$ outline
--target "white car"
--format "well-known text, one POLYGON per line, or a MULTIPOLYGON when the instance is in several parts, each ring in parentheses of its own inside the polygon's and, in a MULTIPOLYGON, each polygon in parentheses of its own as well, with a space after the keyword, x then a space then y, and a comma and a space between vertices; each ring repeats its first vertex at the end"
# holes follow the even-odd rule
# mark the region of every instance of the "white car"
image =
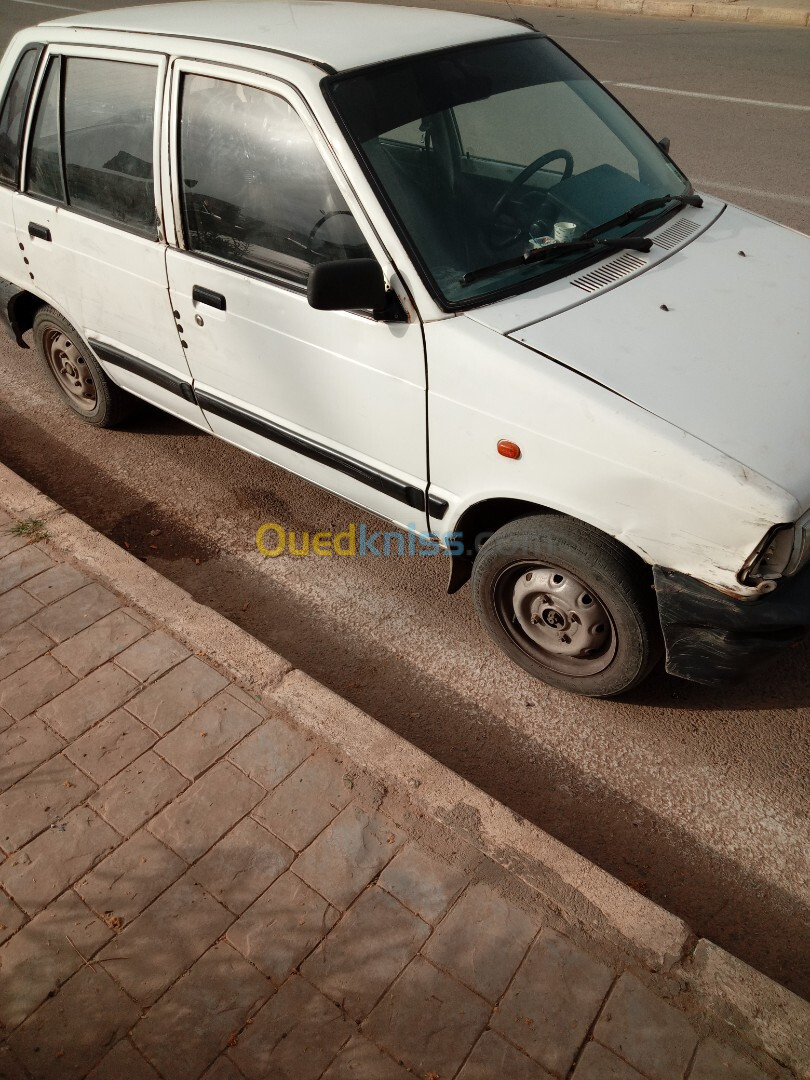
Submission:
POLYGON ((553 685, 589 695, 616 696, 642 681, 665 648, 667 671, 708 684, 740 675, 755 659, 802 637, 810 622, 810 366, 807 307, 810 291, 810 239, 694 190, 665 151, 598 82, 547 36, 509 22, 446 12, 371 5, 251 2, 240 0, 85 13, 25 30, 15 37, 0 66, 0 307, 18 344, 29 330, 66 403, 93 425, 117 424, 138 396, 415 533, 438 535, 452 556, 451 591, 470 579, 482 626, 516 664, 553 685))

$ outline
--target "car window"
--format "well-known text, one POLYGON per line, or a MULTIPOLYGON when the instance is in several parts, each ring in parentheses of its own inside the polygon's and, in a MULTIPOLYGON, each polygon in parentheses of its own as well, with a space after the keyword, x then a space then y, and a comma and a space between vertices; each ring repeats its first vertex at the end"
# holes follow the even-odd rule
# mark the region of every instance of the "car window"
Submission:
POLYGON ((65 198, 59 149, 59 107, 60 61, 56 59, 50 62, 37 110, 31 143, 28 171, 28 189, 31 193, 62 202, 65 198))
POLYGON ((386 133, 386 139, 397 142, 404 143, 419 147, 423 147, 427 144, 425 138, 426 132, 425 127, 421 120, 417 120, 400 126, 386 133))
POLYGON ((156 236, 156 220, 153 166, 154 121, 157 79, 157 67, 116 61, 68 57, 65 66, 64 107, 64 149, 68 204, 108 221, 125 225, 148 236, 156 236))
POLYGON ((38 58, 42 47, 36 46, 25 50, 18 62, 0 111, 0 181, 12 184, 16 183, 19 164, 21 128, 31 83, 38 58))
POLYGON ((306 126, 292 107, 278 95, 234 82, 186 74, 181 89, 180 160, 181 200, 186 243, 189 249, 304 284, 312 266, 321 261, 373 256, 306 126))
MULTIPOLYGON (((574 145, 578 148, 572 172, 578 174, 606 163, 638 180, 638 162, 628 148, 577 93, 571 85, 558 81, 542 83, 495 95, 485 100, 457 105, 454 110, 463 152, 470 157, 511 164, 523 168, 542 154, 574 145), (517 115, 533 115, 539 120, 532 132, 533 138, 529 146, 523 129, 512 119, 517 115)), ((562 162, 550 160, 548 172, 562 172, 562 162)))
POLYGON ((373 174, 384 194, 383 204, 430 284, 449 306, 473 306, 485 297, 530 288, 599 257, 599 249, 558 246, 541 259, 526 258, 537 247, 554 247, 555 226, 565 225, 564 235, 583 234, 606 225, 606 238, 651 227, 654 219, 672 212, 672 197, 691 193, 689 181, 621 105, 553 42, 539 34, 511 37, 411 56, 328 77, 324 82, 325 97, 353 142, 356 153, 373 174), (623 220, 628 209, 652 200, 655 205, 645 219, 623 220), (403 131, 414 133, 416 125, 424 135, 424 151, 403 139, 403 131))

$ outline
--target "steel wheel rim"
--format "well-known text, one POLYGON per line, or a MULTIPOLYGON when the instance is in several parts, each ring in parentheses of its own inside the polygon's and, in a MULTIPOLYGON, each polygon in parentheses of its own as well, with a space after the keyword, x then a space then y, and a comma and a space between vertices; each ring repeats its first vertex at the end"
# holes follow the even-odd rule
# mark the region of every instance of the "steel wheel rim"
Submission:
POLYGON ((43 348, 48 365, 58 385, 74 407, 83 412, 91 412, 97 407, 97 395, 96 386, 89 368, 81 352, 70 336, 58 327, 48 326, 45 330, 42 337, 43 348))
POLYGON ((566 569, 535 562, 525 562, 511 567, 501 573, 494 583, 495 609, 502 626, 514 643, 529 657, 555 672, 575 677, 585 677, 599 674, 609 666, 616 654, 617 636, 615 624, 606 605, 592 588, 566 569))

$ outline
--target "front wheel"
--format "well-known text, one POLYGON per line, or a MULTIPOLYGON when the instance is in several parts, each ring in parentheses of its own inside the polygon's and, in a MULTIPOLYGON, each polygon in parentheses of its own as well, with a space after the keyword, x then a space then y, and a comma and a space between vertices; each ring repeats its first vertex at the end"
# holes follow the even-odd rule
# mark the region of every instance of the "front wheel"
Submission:
POLYGON ((651 582, 643 565, 621 544, 587 525, 562 515, 544 514, 513 521, 496 532, 481 549, 473 568, 474 607, 485 630, 512 660, 534 676, 555 687, 592 697, 614 697, 639 684, 650 672, 661 652, 661 640, 651 582))

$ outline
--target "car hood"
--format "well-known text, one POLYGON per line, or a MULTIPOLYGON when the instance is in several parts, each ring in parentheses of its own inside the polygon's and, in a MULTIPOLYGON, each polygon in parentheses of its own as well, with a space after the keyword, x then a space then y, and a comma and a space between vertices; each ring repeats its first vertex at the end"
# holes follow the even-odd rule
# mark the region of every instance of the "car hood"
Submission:
MULTIPOLYGON (((697 236, 619 281, 587 284, 596 290, 584 297, 576 281, 568 283, 580 293, 575 306, 540 314, 540 318, 511 329, 505 326, 503 308, 490 325, 532 349, 572 369, 710 445, 784 489, 805 509, 810 505, 810 238, 729 205, 697 236)), ((527 315, 530 296, 521 296, 521 314, 527 315)), ((486 310, 473 313, 477 321, 486 322, 486 310)), ((594 271, 611 264, 595 263, 594 271)))

